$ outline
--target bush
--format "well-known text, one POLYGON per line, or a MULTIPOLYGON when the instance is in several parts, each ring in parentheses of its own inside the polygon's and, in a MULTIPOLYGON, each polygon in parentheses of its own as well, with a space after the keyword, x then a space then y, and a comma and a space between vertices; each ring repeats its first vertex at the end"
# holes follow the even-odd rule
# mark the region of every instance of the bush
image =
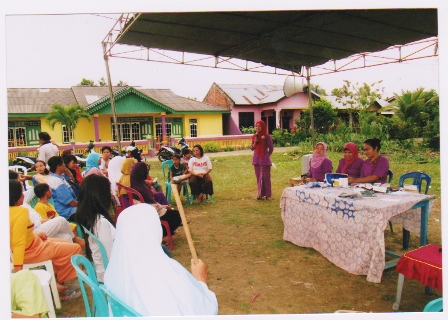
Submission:
POLYGON ((218 152, 219 150, 219 145, 215 142, 207 142, 202 146, 205 153, 206 152, 218 152))
POLYGON ((241 128, 241 132, 244 134, 254 134, 256 132, 254 127, 252 126, 251 126, 247 128, 243 126, 241 128))

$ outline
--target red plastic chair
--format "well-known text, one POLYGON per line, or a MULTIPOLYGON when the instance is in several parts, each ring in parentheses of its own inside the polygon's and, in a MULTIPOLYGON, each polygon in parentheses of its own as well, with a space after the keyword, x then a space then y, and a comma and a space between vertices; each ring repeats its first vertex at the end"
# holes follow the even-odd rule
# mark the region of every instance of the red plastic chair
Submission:
MULTIPOLYGON (((117 184, 119 193, 122 188, 124 188, 127 192, 127 199, 122 195, 119 196, 119 198, 123 208, 124 209, 135 204, 134 201, 134 194, 137 198, 140 203, 145 203, 145 202, 141 194, 136 190, 130 187, 124 186, 123 184, 117 183, 115 183, 117 184)), ((166 221, 161 220, 161 224, 165 227, 169 241, 169 247, 171 251, 174 251, 174 243, 172 237, 172 236, 168 222, 166 221)), ((117 214, 116 216, 116 220, 118 218, 117 214)))

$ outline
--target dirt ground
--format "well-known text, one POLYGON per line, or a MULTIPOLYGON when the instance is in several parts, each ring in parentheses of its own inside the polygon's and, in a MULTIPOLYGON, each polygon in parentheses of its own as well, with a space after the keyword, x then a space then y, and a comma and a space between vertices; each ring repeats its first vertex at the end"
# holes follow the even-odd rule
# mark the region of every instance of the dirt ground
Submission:
MULTIPOLYGON (((398 274, 392 269, 384 271, 381 284, 368 283, 365 276, 353 275, 337 267, 313 249, 299 247, 283 240, 283 225, 280 214, 279 203, 281 192, 280 188, 275 193, 271 201, 255 201, 255 188, 244 198, 240 195, 239 201, 252 203, 253 212, 226 212, 226 203, 235 199, 217 194, 214 203, 183 205, 198 255, 209 267, 208 286, 217 295, 220 315, 255 314, 287 314, 332 313, 340 309, 370 312, 393 312, 392 305, 395 299, 398 274), (246 218, 254 213, 258 215, 256 224, 246 218)), ((432 295, 425 294, 424 286, 415 280, 405 280, 400 308, 401 312, 415 312, 422 311, 427 302, 443 295, 438 290, 434 290, 432 295)), ((435 201, 429 222, 429 243, 441 244, 440 198, 435 201)), ((182 226, 175 238, 174 258, 189 269, 190 253, 182 226)), ((62 309, 57 311, 57 317, 85 316, 84 302, 81 297, 64 303, 62 309)), ((401 253, 401 229, 396 226, 395 233, 385 230, 386 248, 401 253)), ((419 238, 411 235, 410 250, 419 246, 419 238)))

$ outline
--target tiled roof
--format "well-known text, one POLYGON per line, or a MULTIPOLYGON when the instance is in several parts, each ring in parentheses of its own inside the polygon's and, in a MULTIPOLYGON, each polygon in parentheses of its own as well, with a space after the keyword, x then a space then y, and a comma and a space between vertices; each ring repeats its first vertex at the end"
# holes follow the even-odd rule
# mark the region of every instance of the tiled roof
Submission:
POLYGON ((217 84, 230 98, 237 105, 256 105, 261 104, 272 103, 276 102, 285 97, 283 90, 283 85, 266 85, 244 84, 217 84))
POLYGON ((228 109, 203 102, 198 101, 179 96, 169 89, 136 89, 140 92, 157 101, 178 112, 195 111, 228 111, 228 109))
MULTIPOLYGON (((8 89, 8 113, 49 113, 51 109, 51 104, 57 103, 65 106, 78 104, 86 107, 95 103, 109 95, 109 90, 107 86, 102 87, 98 86, 93 87, 89 86, 75 86, 71 88, 51 89, 28 89, 24 88, 8 89)), ((137 89, 130 87, 113 87, 114 92, 131 89, 138 91, 147 96, 170 108, 176 112, 220 112, 229 110, 222 107, 182 97, 177 95, 169 89, 137 89)))
POLYGON ((69 88, 28 88, 8 88, 7 93, 8 113, 46 113, 50 112, 52 104, 72 105, 77 103, 71 89, 69 88))

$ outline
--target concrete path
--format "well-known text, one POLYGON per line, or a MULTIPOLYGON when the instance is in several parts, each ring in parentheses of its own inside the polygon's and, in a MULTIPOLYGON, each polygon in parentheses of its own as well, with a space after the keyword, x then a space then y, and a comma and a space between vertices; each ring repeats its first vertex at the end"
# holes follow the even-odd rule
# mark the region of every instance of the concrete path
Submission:
MULTIPOLYGON (((243 150, 229 151, 225 152, 207 153, 205 154, 210 157, 210 158, 228 156, 239 155, 249 154, 253 154, 253 151, 249 149, 245 149, 243 150)), ((289 147, 274 147, 274 152, 287 152, 293 150, 297 148, 296 146, 291 146, 289 147)), ((150 162, 151 161, 158 161, 157 155, 152 157, 146 157, 146 161, 150 162)))

